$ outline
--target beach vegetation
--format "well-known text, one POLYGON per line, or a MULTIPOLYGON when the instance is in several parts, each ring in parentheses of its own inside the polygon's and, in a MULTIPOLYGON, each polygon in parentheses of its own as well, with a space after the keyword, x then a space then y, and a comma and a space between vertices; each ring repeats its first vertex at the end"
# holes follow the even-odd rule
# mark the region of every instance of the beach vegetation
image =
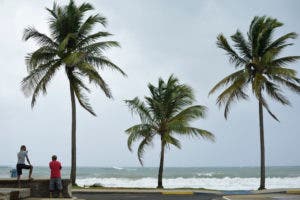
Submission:
POLYGON ((287 67, 289 65, 300 59, 300 56, 290 56, 286 55, 282 56, 282 54, 289 46, 294 45, 290 41, 298 36, 295 32, 291 32, 278 36, 274 32, 284 25, 274 18, 263 16, 261 17, 257 16, 253 18, 246 36, 246 38, 242 32, 238 30, 230 37, 233 43, 233 47, 228 41, 226 37, 222 34, 217 35, 217 46, 226 52, 230 62, 237 71, 227 76, 217 83, 208 94, 214 93, 218 90, 223 89, 217 98, 217 105, 224 108, 224 115, 226 120, 233 104, 239 101, 249 99, 249 91, 253 94, 257 100, 258 104, 260 139, 260 151, 261 155, 260 166, 260 184, 259 189, 265 189, 265 157, 264 134, 264 110, 269 113, 272 118, 279 121, 276 115, 272 112, 266 98, 271 99, 283 105, 290 105, 290 101, 283 93, 287 89, 300 94, 300 80, 297 76, 296 70, 287 67))
POLYGON ((158 181, 157 188, 163 188, 162 180, 164 167, 165 150, 170 148, 172 146, 176 147, 180 149, 181 145, 180 140, 174 136, 188 136, 198 138, 202 138, 214 141, 214 135, 210 132, 206 130, 191 126, 191 122, 200 118, 205 118, 207 110, 206 106, 198 105, 192 105, 195 101, 194 93, 191 87, 185 84, 181 84, 177 78, 173 75, 171 75, 166 82, 161 77, 158 81, 158 85, 156 86, 150 83, 147 85, 150 92, 150 96, 145 96, 143 101, 138 97, 136 97, 131 100, 126 100, 125 102, 133 113, 139 116, 141 123, 132 126, 125 131, 128 135, 128 139, 127 142, 129 150, 132 151, 133 142, 139 142, 137 154, 140 164, 143 165, 143 156, 145 152, 145 147, 153 145, 154 138, 158 138, 160 142, 160 158, 158 174, 158 181))
POLYGON ((107 23, 107 19, 101 14, 88 15, 87 12, 94 10, 92 5, 88 3, 83 3, 78 6, 71 0, 68 5, 60 6, 55 2, 52 8, 45 8, 50 16, 48 22, 50 34, 45 34, 40 32, 31 26, 27 27, 24 31, 23 38, 26 41, 32 39, 37 43, 38 48, 26 56, 26 62, 28 74, 22 81, 22 89, 26 96, 31 96, 31 107, 35 106, 37 97, 41 94, 46 94, 48 86, 58 71, 63 69, 68 81, 68 85, 63 86, 69 89, 71 101, 72 119, 71 133, 72 147, 71 172, 70 177, 73 185, 75 185, 76 175, 76 101, 83 108, 91 114, 97 116, 89 102, 87 94, 91 91, 87 84, 90 83, 101 89, 108 98, 112 97, 111 91, 103 78, 99 72, 100 69, 109 68, 121 73, 122 75, 126 75, 118 66, 105 56, 104 52, 109 49, 115 47, 119 47, 119 42, 104 39, 112 35, 108 32, 99 30, 99 27, 106 27, 107 23))

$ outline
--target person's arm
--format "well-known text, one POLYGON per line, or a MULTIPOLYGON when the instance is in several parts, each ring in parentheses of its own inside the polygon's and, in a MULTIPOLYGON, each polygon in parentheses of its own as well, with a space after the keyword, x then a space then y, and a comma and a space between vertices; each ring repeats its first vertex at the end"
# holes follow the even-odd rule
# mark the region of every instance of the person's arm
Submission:
POLYGON ((26 159, 29 165, 31 165, 28 155, 28 152, 26 152, 26 159))

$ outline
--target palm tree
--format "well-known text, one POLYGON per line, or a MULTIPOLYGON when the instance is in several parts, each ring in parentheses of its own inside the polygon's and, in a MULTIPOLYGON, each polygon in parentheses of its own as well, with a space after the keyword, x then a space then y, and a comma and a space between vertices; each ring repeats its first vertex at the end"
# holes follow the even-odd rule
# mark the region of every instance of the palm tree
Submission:
POLYGON ((258 100, 259 114, 260 141, 261 161, 261 165, 260 172, 261 174, 259 190, 265 189, 265 157, 264 136, 263 113, 264 108, 274 119, 278 121, 277 117, 271 112, 266 101, 266 95, 274 100, 284 105, 290 105, 289 101, 282 93, 281 87, 284 86, 295 92, 300 93, 300 89, 299 85, 300 81, 296 76, 296 71, 292 69, 287 68, 287 65, 294 62, 300 58, 300 56, 289 56, 279 57, 284 49, 293 44, 288 42, 289 39, 295 39, 297 34, 293 32, 288 33, 274 40, 274 31, 284 24, 275 19, 264 16, 260 17, 256 16, 252 21, 246 39, 238 29, 231 38, 238 53, 232 48, 225 37, 221 33, 217 38, 217 46, 225 51, 229 57, 229 60, 238 70, 223 79, 212 88, 209 94, 213 93, 219 88, 229 86, 217 97, 217 104, 220 106, 225 106, 224 115, 226 119, 230 110, 231 105, 238 100, 246 100, 249 96, 246 94, 247 86, 250 85, 253 93, 258 100))
POLYGON ((151 95, 145 97, 145 102, 142 101, 137 97, 131 100, 125 100, 131 111, 139 115, 141 123, 133 126, 127 129, 126 132, 128 135, 128 147, 131 152, 132 150, 132 144, 136 141, 141 140, 137 153, 140 164, 143 165, 143 156, 146 146, 151 145, 155 136, 160 137, 161 145, 160 162, 158 176, 158 184, 157 188, 163 188, 162 179, 163 175, 165 148, 173 145, 178 148, 181 148, 180 141, 174 137, 176 135, 202 137, 210 140, 214 140, 214 135, 208 131, 190 126, 190 122, 198 118, 205 118, 206 107, 199 105, 191 106, 195 100, 193 92, 191 88, 184 84, 180 84, 178 79, 171 75, 166 83, 160 78, 158 82, 158 87, 156 87, 151 84, 148 85, 151 95))
POLYGON ((93 10, 92 4, 84 3, 77 7, 73 0, 71 0, 68 5, 62 7, 54 3, 53 8, 47 10, 50 14, 49 26, 50 32, 50 36, 39 32, 33 27, 29 27, 25 29, 23 37, 25 41, 32 39, 36 41, 40 47, 33 52, 27 55, 26 60, 28 75, 22 81, 22 89, 26 95, 32 95, 31 107, 35 106, 36 99, 40 93, 46 94, 48 85, 56 73, 62 68, 64 68, 69 82, 69 87, 71 99, 72 113, 72 126, 71 130, 72 140, 72 151, 71 172, 70 179, 75 186, 76 174, 76 99, 83 108, 93 115, 96 115, 91 106, 85 92, 90 92, 90 90, 86 85, 85 80, 87 80, 100 88, 108 98, 112 97, 111 92, 107 84, 98 72, 99 68, 108 67, 117 71, 124 75, 126 74, 116 65, 112 62, 103 54, 106 49, 119 46, 118 42, 114 41, 100 41, 98 40, 111 35, 110 33, 101 31, 92 33, 92 29, 98 24, 105 26, 107 23, 106 18, 99 14, 86 16, 86 12, 93 10))

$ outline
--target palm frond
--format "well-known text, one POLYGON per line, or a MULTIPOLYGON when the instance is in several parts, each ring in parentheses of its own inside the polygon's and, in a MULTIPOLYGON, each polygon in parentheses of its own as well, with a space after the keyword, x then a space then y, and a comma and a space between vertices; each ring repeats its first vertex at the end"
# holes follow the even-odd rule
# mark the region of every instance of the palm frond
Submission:
POLYGON ((48 71, 49 71, 52 66, 53 68, 53 64, 58 62, 60 60, 51 60, 47 63, 42 65, 40 65, 36 68, 29 71, 29 75, 24 78, 23 79, 21 83, 22 89, 23 93, 24 91, 25 96, 29 96, 33 92, 35 88, 47 72, 48 71))
POLYGON ((137 153, 140 164, 143 166, 143 156, 145 151, 145 147, 149 145, 152 145, 152 141, 153 137, 152 135, 148 137, 145 137, 141 142, 138 148, 138 149, 137 153))
MULTIPOLYGON (((280 37, 271 43, 266 49, 266 51, 270 51, 277 48, 281 46, 284 46, 284 48, 287 43, 286 43, 288 39, 296 39, 297 37, 297 33, 293 32, 289 32, 291 33, 288 33, 280 37)), ((292 44, 287 44, 290 45, 292 44)))
POLYGON ((217 99, 217 103, 219 106, 220 107, 229 99, 232 94, 237 97, 243 97, 241 98, 245 99, 249 96, 239 95, 235 95, 235 91, 242 90, 245 86, 246 83, 247 85, 246 79, 245 81, 244 77, 239 77, 239 79, 235 80, 232 84, 219 95, 217 99))
POLYGON ((283 95, 282 95, 280 90, 278 86, 273 83, 269 81, 266 81, 265 85, 266 91, 269 95, 271 97, 275 100, 279 102, 284 105, 290 105, 290 103, 287 98, 283 95))
POLYGON ((36 102, 36 99, 41 92, 43 92, 43 94, 46 94, 47 92, 47 86, 57 71, 61 65, 61 63, 62 62, 58 61, 55 63, 50 67, 48 67, 47 71, 46 71, 40 79, 41 80, 33 80, 38 77, 34 76, 32 76, 29 78, 30 75, 23 80, 23 92, 26 87, 28 87, 26 88, 32 87, 33 91, 31 103, 31 107, 35 107, 34 106, 36 102), (28 83, 33 83, 33 85, 32 86, 26 85, 26 81, 28 83))
POLYGON ((89 3, 82 3, 78 8, 78 10, 82 13, 93 10, 94 9, 92 5, 89 3))
POLYGON ((296 61, 300 59, 300 56, 287 56, 285 57, 284 57, 273 60, 272 61, 270 64, 270 65, 275 66, 285 66, 296 61))
POLYGON ((236 53, 230 46, 225 37, 221 34, 217 36, 217 46, 222 49, 226 52, 230 59, 228 60, 232 63, 235 64, 235 67, 240 67, 246 64, 247 62, 236 53))
POLYGON ((132 144, 136 141, 142 138, 146 137, 150 135, 152 135, 152 126, 149 124, 139 124, 131 127, 124 131, 129 135, 127 142, 127 145, 129 150, 132 151, 132 144))
POLYGON ((266 101, 262 96, 260 99, 260 101, 261 101, 264 108, 265 108, 272 118, 273 118, 277 121, 279 122, 279 119, 274 115, 276 114, 273 114, 268 105, 266 101))
POLYGON ((209 94, 210 95, 216 91, 217 90, 224 86, 233 82, 240 78, 240 76, 242 76, 244 74, 245 70, 243 69, 241 70, 240 70, 229 75, 216 84, 210 91, 209 94))
POLYGON ((52 9, 46 8, 46 9, 54 19, 57 19, 57 15, 56 11, 58 6, 56 2, 53 2, 53 4, 52 9))
POLYGON ((103 55, 103 51, 104 51, 113 47, 120 47, 119 43, 115 41, 102 41, 104 42, 99 42, 93 43, 89 45, 81 47, 80 50, 85 52, 90 55, 103 55))
POLYGON ((35 51, 27 55, 25 59, 27 68, 28 73, 29 72, 36 69, 38 66, 43 65, 56 59, 57 58, 57 54, 56 50, 50 47, 44 46, 41 47, 35 51))
POLYGON ((196 119, 200 117, 203 118, 205 118, 206 113, 207 109, 205 106, 197 105, 193 106, 191 106, 187 108, 186 108, 173 117, 169 120, 169 123, 177 122, 181 122, 185 123, 196 119))
POLYGON ((150 113, 149 108, 146 107, 145 103, 141 101, 138 97, 133 98, 135 99, 129 100, 125 100, 125 102, 133 113, 137 113, 139 116, 141 121, 145 123, 148 122, 152 122, 153 120, 153 118, 150 113))
POLYGON ((104 32, 100 31, 100 32, 95 33, 87 36, 80 40, 78 42, 76 46, 80 48, 84 46, 86 46, 93 43, 94 42, 98 39, 102 38, 103 37, 107 37, 112 35, 112 34, 108 32, 104 32))
POLYGON ((181 149, 181 144, 179 140, 173 137, 169 134, 165 134, 163 137, 163 139, 167 146, 168 148, 171 144, 172 145, 178 148, 179 149, 181 149))
POLYGON ((210 140, 211 141, 215 141, 215 135, 210 132, 206 130, 192 127, 181 127, 182 129, 179 133, 179 131, 177 132, 178 134, 187 136, 202 137, 204 139, 210 140))
POLYGON ((242 33, 238 30, 235 34, 231 36, 231 39, 234 41, 235 45, 234 45, 239 51, 241 55, 245 58, 249 60, 252 59, 251 51, 251 47, 247 41, 245 39, 242 33))
POLYGON ((78 31, 78 33, 79 37, 83 37, 88 34, 97 23, 99 23, 103 25, 104 26, 105 26, 107 22, 105 17, 102 16, 98 14, 94 15, 92 15, 87 18, 85 22, 81 25, 78 31))
POLYGON ((77 66, 80 71, 87 77, 88 77, 89 81, 94 83, 102 89, 102 90, 108 98, 112 98, 112 95, 110 90, 107 84, 99 74, 95 68, 87 63, 81 63, 81 64, 77 66))
POLYGON ((28 41, 26 40, 32 39, 36 40, 38 44, 42 46, 46 46, 54 48, 57 48, 58 46, 59 45, 46 35, 39 32, 33 27, 29 27, 25 29, 23 35, 23 40, 28 41))
POLYGON ((235 89, 237 90, 232 91, 232 92, 228 98, 227 98, 224 109, 224 115, 225 119, 227 119, 230 111, 230 109, 233 103, 236 103, 234 102, 241 99, 246 100, 250 97, 243 91, 244 86, 243 88, 243 85, 242 87, 235 89))
POLYGON ((259 56, 258 49, 259 51, 259 39, 258 39, 261 32, 264 27, 265 23, 266 16, 262 16, 262 17, 255 16, 251 23, 248 34, 248 39, 251 44, 252 50, 252 56, 255 57, 259 56))
POLYGON ((260 56, 267 52, 266 50, 272 41, 271 42, 272 36, 272 35, 274 31, 277 27, 279 27, 283 25, 282 23, 277 21, 277 19, 269 18, 267 18, 264 22, 263 26, 262 26, 259 34, 257 39, 258 41, 258 54, 256 55, 260 56))
POLYGON ((297 76, 295 75, 297 74, 296 70, 288 68, 281 67, 279 66, 274 66, 276 67, 271 67, 267 68, 267 70, 266 74, 271 77, 276 76, 277 76, 288 79, 292 79, 297 76))
POLYGON ((119 67, 110 60, 107 58, 103 56, 98 57, 94 56, 87 56, 86 58, 85 56, 85 61, 91 63, 91 65, 93 65, 99 68, 102 68, 107 67, 113 70, 115 70, 122 74, 123 76, 127 76, 125 72, 119 67))
POLYGON ((73 74, 69 77, 70 84, 75 94, 80 105, 86 110, 93 115, 96 116, 96 114, 93 110, 89 102, 89 100, 87 96, 83 93, 83 90, 87 90, 89 93, 89 91, 82 81, 79 77, 73 74))
POLYGON ((274 76, 272 77, 274 81, 283 85, 287 87, 291 90, 299 94, 300 94, 300 87, 299 82, 300 84, 300 79, 297 78, 293 79, 285 79, 278 76, 274 76), (299 84, 295 84, 294 82, 298 83, 299 84))

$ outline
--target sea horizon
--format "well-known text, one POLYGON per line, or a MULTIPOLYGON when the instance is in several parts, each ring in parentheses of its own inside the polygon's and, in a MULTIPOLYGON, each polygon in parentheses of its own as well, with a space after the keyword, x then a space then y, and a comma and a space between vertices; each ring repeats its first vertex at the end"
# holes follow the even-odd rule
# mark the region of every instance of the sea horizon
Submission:
MULTIPOLYGON (((260 167, 259 165, 231 165, 223 165, 225 166, 219 165, 215 165, 217 166, 211 165, 207 165, 209 166, 163 166, 166 168, 203 168, 222 168, 247 167, 253 167, 253 168, 257 167, 261 168, 260 167)), ((160 167, 158 165, 156 166, 131 166, 113 165, 98 165, 100 166, 94 165, 77 165, 77 169, 78 167, 83 168, 98 168, 96 167, 103 168, 119 167, 124 168, 156 168, 160 167)), ((269 165, 265 167, 300 167, 300 165, 269 165)), ((0 165, 0 167, 13 167, 17 164, 7 164, 5 165, 0 165)), ((48 167, 48 165, 34 165, 32 166, 41 167, 48 167)), ((63 165, 63 167, 71 168, 71 165, 63 165)))

